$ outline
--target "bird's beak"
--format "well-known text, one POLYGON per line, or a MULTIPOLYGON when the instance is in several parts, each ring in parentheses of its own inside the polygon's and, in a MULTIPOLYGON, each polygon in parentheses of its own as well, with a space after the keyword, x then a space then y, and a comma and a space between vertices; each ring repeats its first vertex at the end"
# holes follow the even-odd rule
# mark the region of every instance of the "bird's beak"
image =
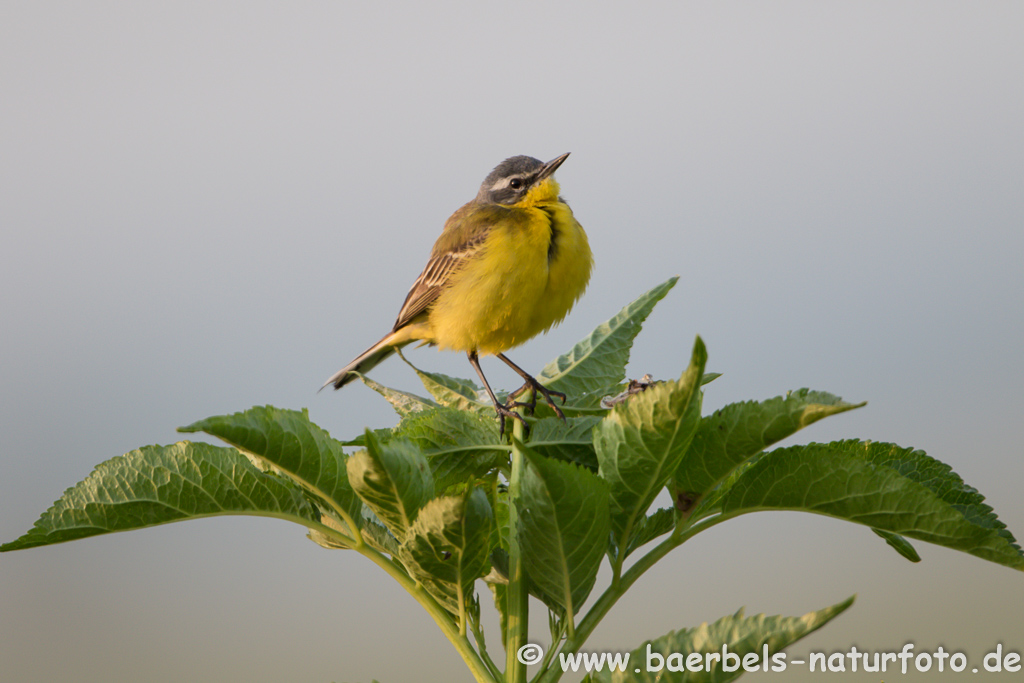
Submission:
POLYGON ((552 175, 568 157, 570 153, 565 153, 544 164, 538 173, 534 182, 539 182, 552 175))

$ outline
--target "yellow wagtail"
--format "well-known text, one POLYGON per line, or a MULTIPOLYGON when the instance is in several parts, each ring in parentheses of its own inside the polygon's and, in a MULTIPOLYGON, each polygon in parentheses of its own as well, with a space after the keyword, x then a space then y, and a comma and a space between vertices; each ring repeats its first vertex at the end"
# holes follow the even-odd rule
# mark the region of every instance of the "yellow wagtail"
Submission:
POLYGON ((525 155, 505 159, 484 180, 476 197, 452 214, 433 247, 427 265, 412 286, 390 332, 326 381, 338 389, 407 344, 417 340, 446 350, 465 351, 496 409, 503 434, 506 416, 522 420, 511 400, 529 388, 542 394, 558 416, 565 418, 551 396, 565 400, 565 394, 548 390, 503 354, 561 321, 584 292, 594 263, 586 234, 566 202, 559 195, 559 185, 552 175, 568 156, 568 152, 546 163, 525 155), (494 354, 525 380, 524 386, 511 395, 508 407, 497 400, 479 365, 478 354, 494 354))

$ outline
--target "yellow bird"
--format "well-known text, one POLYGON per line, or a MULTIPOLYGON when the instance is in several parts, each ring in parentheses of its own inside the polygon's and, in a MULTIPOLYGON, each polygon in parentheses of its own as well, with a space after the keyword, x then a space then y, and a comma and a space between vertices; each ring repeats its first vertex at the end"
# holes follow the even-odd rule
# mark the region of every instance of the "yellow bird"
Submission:
POLYGON ((548 390, 503 354, 561 321, 583 293, 589 281, 593 260, 587 236, 566 202, 559 195, 560 188, 553 175, 568 156, 568 152, 546 163, 528 156, 514 156, 502 162, 485 178, 476 197, 452 214, 432 250, 428 263, 412 286, 390 332, 330 378, 321 388, 333 384, 336 390, 372 368, 399 348, 417 340, 443 349, 466 352, 496 409, 503 434, 506 416, 521 420, 512 399, 530 388, 543 395, 559 417, 565 418, 551 396, 565 400, 565 394, 548 390), (500 404, 479 366, 479 355, 495 354, 527 382, 510 396, 509 405, 500 404))

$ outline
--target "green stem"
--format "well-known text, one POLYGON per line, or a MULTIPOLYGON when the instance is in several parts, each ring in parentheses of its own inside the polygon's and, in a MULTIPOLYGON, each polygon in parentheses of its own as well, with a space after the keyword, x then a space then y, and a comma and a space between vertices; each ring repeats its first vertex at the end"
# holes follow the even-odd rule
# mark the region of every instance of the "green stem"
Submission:
POLYGON ((387 572, 427 611, 459 653, 477 681, 481 683, 498 683, 498 679, 494 677, 465 634, 460 633, 457 625, 452 621, 451 617, 424 588, 410 577, 392 560, 376 550, 364 544, 356 549, 387 572))
POLYGON ((480 657, 490 672, 493 678, 497 680, 503 680, 504 677, 491 658, 487 650, 483 630, 477 619, 472 619, 470 624, 480 657))
MULTIPOLYGON (((352 535, 352 539, 356 546, 363 544, 363 540, 361 535, 361 531, 353 518, 342 506, 323 490, 312 482, 304 480, 291 472, 284 472, 286 477, 300 486, 310 491, 316 495, 329 506, 348 527, 352 535)), ((256 454, 246 451, 245 452, 268 464, 273 464, 267 460, 256 454)), ((240 446, 235 447, 241 450, 240 446)))
POLYGON ((563 628, 556 638, 553 634, 553 639, 549 647, 545 653, 544 657, 539 667, 539 671, 534 678, 535 681, 542 677, 547 670, 553 657, 560 648, 561 642, 565 634, 563 628))
POLYGON ((479 683, 499 683, 500 677, 494 676, 481 659, 466 635, 459 632, 458 626, 452 621, 451 617, 423 587, 415 581, 393 560, 365 543, 360 535, 357 539, 352 539, 335 529, 318 524, 318 531, 348 545, 361 554, 368 558, 383 569, 403 587, 428 612, 460 654, 479 683))
MULTIPOLYGON (((574 636, 567 638, 560 650, 566 652, 577 652, 594 629, 622 596, 645 572, 674 549, 697 534, 732 517, 734 515, 719 515, 702 524, 697 524, 691 527, 676 530, 671 535, 622 573, 619 581, 612 584, 598 599, 577 626, 574 636)), ((537 683, 556 683, 563 673, 560 667, 552 667, 536 678, 537 683)))
POLYGON ((509 581, 507 593, 506 679, 506 683, 524 683, 526 679, 526 665, 517 660, 519 649, 526 644, 528 635, 528 599, 522 553, 518 533, 519 502, 521 493, 521 481, 525 461, 524 454, 515 444, 524 440, 525 434, 522 423, 518 420, 514 420, 513 433, 514 438, 511 459, 511 470, 508 495, 509 511, 509 581))

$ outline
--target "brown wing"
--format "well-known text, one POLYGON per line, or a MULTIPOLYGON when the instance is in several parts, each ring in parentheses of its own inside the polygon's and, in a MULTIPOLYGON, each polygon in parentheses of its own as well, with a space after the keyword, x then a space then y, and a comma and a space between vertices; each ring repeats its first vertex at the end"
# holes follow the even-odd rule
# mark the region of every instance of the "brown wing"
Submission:
POLYGON ((452 275, 460 269, 465 262, 479 251, 487 236, 487 232, 459 245, 452 250, 433 256, 412 286, 405 300, 394 325, 393 331, 407 325, 418 315, 424 312, 437 298, 452 275))

